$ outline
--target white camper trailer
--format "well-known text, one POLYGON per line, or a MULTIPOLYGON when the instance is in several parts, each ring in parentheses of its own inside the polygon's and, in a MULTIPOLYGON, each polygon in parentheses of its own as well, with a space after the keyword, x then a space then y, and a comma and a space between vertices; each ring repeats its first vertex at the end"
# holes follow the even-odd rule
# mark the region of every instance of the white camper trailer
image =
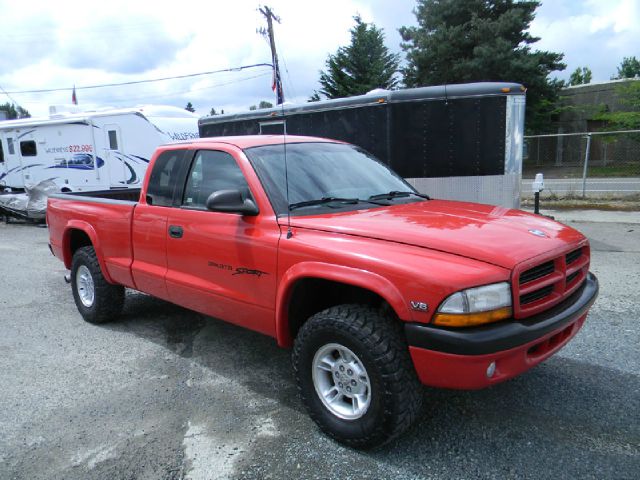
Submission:
POLYGON ((24 191, 44 182, 55 185, 54 190, 61 192, 90 191, 120 188, 139 188, 151 156, 158 145, 178 140, 198 137, 197 115, 176 107, 164 106, 142 106, 135 108, 61 112, 59 107, 51 107, 50 117, 32 118, 0 122, 0 188, 4 190, 24 191))

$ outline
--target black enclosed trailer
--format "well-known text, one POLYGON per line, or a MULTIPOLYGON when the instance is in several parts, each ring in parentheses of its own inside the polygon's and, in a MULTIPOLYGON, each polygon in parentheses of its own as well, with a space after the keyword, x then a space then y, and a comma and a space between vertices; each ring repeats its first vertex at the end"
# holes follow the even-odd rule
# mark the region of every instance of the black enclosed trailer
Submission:
POLYGON ((259 134, 282 134, 285 128, 287 134, 316 136, 341 140, 361 146, 389 165, 419 190, 437 198, 473 201, 510 207, 519 207, 522 161, 525 97, 524 87, 514 83, 474 83, 468 84, 425 87, 392 91, 378 90, 365 95, 233 114, 204 117, 199 120, 200 137, 259 134))

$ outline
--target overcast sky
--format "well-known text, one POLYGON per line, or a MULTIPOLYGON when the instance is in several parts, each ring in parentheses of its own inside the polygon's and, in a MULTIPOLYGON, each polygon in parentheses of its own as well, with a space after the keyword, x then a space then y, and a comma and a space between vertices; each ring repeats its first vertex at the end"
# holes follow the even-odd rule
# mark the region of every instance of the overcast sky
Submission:
MULTIPOLYGON (((0 87, 8 92, 68 87, 63 93, 10 93, 11 98, 35 115, 47 115, 49 105, 70 103, 71 87, 123 82, 188 74, 270 62, 268 42, 255 31, 266 24, 254 0, 162 1, 147 2, 130 0, 38 1, 23 2, 0 0, 0 46, 0 87)), ((318 87, 317 80, 328 54, 350 41, 349 31, 356 13, 385 30, 387 47, 401 53, 398 27, 415 24, 414 0, 324 0, 318 3, 299 0, 265 0, 282 19, 275 29, 287 102, 304 102, 318 87)), ((640 0, 546 0, 538 10, 530 32, 542 39, 533 48, 564 53, 567 70, 556 75, 565 80, 576 67, 589 66, 593 72, 593 81, 606 81, 616 73, 616 68, 624 56, 640 56, 640 0)), ((189 100, 200 114, 207 114, 212 107, 230 113, 237 113, 262 100, 274 102, 269 67, 145 84, 77 91, 79 104, 126 106, 154 103, 184 107, 189 100)), ((10 100, 0 91, 0 103, 10 100)))

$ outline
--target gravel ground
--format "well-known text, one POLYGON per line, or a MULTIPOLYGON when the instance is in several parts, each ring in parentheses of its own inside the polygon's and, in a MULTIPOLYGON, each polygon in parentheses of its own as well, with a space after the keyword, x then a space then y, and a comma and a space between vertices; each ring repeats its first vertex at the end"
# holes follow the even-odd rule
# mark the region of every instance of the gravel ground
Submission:
POLYGON ((0 451, 0 479, 107 479, 338 478, 342 479, 385 478, 525 478, 638 479, 640 470, 640 321, 640 224, 579 222, 572 224, 592 238, 593 270, 601 281, 601 293, 583 330, 565 349, 538 367, 511 381, 480 392, 452 392, 425 388, 428 409, 416 428, 395 442, 373 452, 359 452, 342 447, 322 435, 307 416, 296 395, 287 351, 277 349, 274 340, 130 291, 121 322, 96 327, 83 322, 74 305, 69 286, 63 282, 64 266, 47 251, 47 229, 19 224, 0 225, 0 451))

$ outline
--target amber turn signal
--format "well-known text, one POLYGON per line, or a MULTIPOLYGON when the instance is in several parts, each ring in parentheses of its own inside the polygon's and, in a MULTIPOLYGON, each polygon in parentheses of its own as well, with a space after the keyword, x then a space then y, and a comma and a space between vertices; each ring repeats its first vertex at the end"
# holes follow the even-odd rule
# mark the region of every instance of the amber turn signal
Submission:
POLYGON ((500 309, 483 312, 454 314, 455 313, 436 313, 433 318, 432 323, 435 325, 447 327, 469 327, 491 323, 510 318, 512 315, 512 307, 505 307, 500 309))

